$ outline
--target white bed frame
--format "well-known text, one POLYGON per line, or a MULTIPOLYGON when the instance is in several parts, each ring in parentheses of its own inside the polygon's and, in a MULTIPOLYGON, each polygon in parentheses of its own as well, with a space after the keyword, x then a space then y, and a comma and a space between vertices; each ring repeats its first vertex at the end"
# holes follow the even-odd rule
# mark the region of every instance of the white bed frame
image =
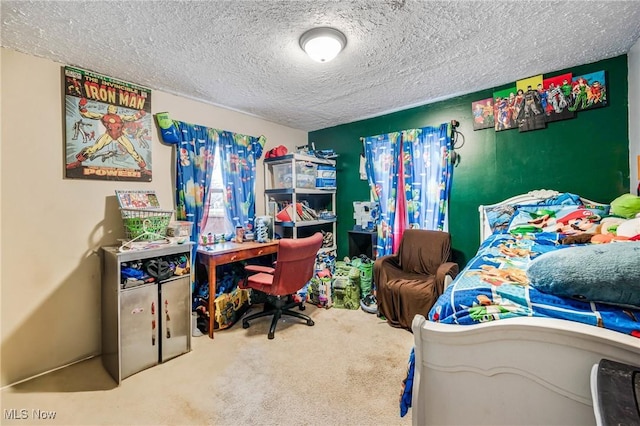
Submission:
MULTIPOLYGON (((418 314, 412 324, 415 343, 415 370, 412 399, 412 425, 583 425, 596 424, 590 387, 591 369, 603 358, 634 365, 640 365, 640 339, 617 332, 571 321, 543 318, 514 318, 475 325, 463 326, 430 322, 418 314)), ((555 191, 540 190, 510 198, 496 205, 534 202, 557 195, 555 191)), ((481 205, 480 212, 482 241, 491 233, 481 205)), ((600 204, 583 198, 584 203, 600 204)))

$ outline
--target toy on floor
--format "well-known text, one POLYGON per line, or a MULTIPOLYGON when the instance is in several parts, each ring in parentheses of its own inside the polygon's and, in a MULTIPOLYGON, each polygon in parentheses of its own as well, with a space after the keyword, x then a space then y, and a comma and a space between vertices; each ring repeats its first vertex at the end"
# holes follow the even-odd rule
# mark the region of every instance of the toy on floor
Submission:
POLYGON ((358 309, 360 306, 360 270, 355 266, 350 263, 342 261, 337 261, 335 269, 334 278, 332 283, 333 291, 333 300, 336 308, 349 309, 358 309))

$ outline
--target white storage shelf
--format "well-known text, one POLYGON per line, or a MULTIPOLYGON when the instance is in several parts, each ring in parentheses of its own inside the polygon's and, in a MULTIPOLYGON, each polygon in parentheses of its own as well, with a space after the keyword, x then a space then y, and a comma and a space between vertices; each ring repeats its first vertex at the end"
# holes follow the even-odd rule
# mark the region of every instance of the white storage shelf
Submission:
POLYGON ((277 226, 288 227, 288 228, 297 227, 306 227, 319 225, 326 224, 330 224, 335 223, 335 220, 311 220, 307 221, 299 221, 295 222, 291 221, 277 221, 275 222, 277 226))
MULTIPOLYGON (((275 213, 279 213, 281 205, 290 204, 294 206, 298 203, 303 202, 318 213, 323 210, 333 214, 334 218, 329 220, 320 219, 316 220, 301 220, 294 216, 291 221, 281 221, 275 220, 276 231, 286 238, 296 238, 309 235, 317 231, 333 232, 335 242, 336 227, 335 211, 336 197, 336 187, 311 187, 311 176, 314 184, 320 180, 316 179, 318 166, 327 166, 335 168, 335 160, 323 159, 301 154, 289 154, 284 156, 264 160, 265 186, 265 205, 269 216, 269 203, 274 201, 278 204, 275 213)), ((323 250, 335 249, 335 243, 333 247, 323 248, 323 250)))
POLYGON ((269 189, 265 189, 265 194, 270 195, 286 195, 295 193, 299 195, 309 194, 313 194, 317 195, 322 194, 331 194, 335 193, 335 188, 301 188, 300 187, 296 188, 269 189))
POLYGON ((335 166, 335 160, 329 159, 324 159, 313 156, 302 154, 296 153, 292 153, 280 157, 270 158, 264 160, 265 164, 273 165, 276 164, 289 164, 293 161, 305 161, 310 162, 316 164, 322 164, 326 165, 335 166))

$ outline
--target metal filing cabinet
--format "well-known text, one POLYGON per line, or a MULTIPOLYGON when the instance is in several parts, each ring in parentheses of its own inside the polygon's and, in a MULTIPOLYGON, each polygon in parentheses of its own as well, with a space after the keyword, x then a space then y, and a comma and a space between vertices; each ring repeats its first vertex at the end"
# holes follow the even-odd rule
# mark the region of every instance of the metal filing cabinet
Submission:
POLYGON ((173 259, 185 255, 190 272, 192 243, 177 245, 169 245, 151 249, 119 252, 117 247, 103 247, 102 304, 102 360, 105 368, 118 384, 126 377, 187 352, 191 350, 191 274, 174 275, 167 279, 149 283, 132 283, 123 281, 123 265, 139 262, 143 264, 151 260, 173 259))

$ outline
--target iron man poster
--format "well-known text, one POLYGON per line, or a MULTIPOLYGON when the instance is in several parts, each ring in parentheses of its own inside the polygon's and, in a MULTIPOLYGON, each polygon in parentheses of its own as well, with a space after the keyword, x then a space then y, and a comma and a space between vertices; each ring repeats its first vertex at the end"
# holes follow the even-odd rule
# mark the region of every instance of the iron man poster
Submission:
POLYGON ((66 177, 84 179, 151 182, 152 178, 151 156, 151 133, 152 127, 151 104, 151 90, 137 85, 72 67, 65 67, 64 74, 66 126, 65 133, 65 158, 66 177))

